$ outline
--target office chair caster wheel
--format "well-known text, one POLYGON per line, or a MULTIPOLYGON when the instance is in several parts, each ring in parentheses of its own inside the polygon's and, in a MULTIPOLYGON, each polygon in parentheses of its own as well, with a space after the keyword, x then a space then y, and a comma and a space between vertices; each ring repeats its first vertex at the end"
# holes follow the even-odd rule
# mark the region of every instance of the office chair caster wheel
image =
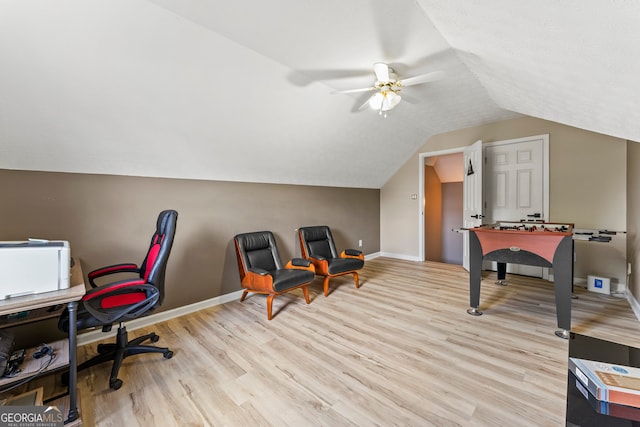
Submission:
POLYGON ((169 351, 171 350, 168 351, 163 354, 165 359, 171 359, 173 356, 173 351, 169 351))
POLYGON ((110 381, 109 385, 112 390, 117 390, 122 387, 123 381, 119 379, 115 379, 117 380, 110 381))
POLYGON ((153 343, 157 342, 158 341, 160 337, 158 335, 154 334, 150 337, 150 341, 153 343))

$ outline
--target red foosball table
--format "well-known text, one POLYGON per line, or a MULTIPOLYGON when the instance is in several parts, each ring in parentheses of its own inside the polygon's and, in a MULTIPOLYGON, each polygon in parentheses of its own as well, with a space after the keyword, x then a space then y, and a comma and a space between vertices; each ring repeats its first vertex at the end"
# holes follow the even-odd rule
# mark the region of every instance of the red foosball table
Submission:
POLYGON ((573 224, 530 222, 501 222, 469 229, 470 307, 467 312, 473 315, 481 315, 479 304, 483 261, 497 261, 498 271, 504 275, 507 263, 511 263, 553 268, 555 297, 558 330, 555 335, 568 339, 571 325, 571 299, 573 280, 573 224))

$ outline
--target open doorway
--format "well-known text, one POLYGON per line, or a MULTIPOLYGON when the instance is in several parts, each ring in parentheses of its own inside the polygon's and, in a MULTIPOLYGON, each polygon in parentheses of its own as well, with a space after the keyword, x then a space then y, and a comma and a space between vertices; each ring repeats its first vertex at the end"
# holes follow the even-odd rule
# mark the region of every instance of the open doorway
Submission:
MULTIPOLYGON (((505 221, 515 221, 532 216, 549 221, 549 134, 528 137, 485 143, 479 141, 467 147, 423 153, 419 157, 419 192, 422 202, 419 206, 419 259, 459 264, 457 258, 443 254, 443 249, 447 243, 460 244, 466 234, 452 231, 477 226, 464 223, 466 217, 477 218, 482 222, 505 221), (446 196, 448 203, 449 189, 445 184, 462 182, 463 193, 457 201, 463 205, 459 215, 455 209, 455 202, 443 207, 444 200, 442 194, 443 189, 447 192, 446 196), (500 207, 501 200, 508 204, 513 212, 499 212, 500 218, 494 218, 492 214, 500 207), (464 193, 465 185, 469 191, 469 176, 485 176, 489 179, 482 179, 472 186, 474 190, 464 193), (541 196, 534 199, 542 201, 540 205, 527 202, 539 191, 541 196), (475 160, 467 165, 465 160, 473 150, 475 160), (465 206, 474 206, 474 214, 467 215, 465 206), (534 155, 538 150, 530 149, 538 144, 541 148, 540 155, 534 155), (488 190, 489 198, 488 203, 481 195, 488 190), (513 160, 517 165, 510 168, 508 159, 513 160), (534 162, 537 173, 527 165, 534 162), (527 211, 523 213, 517 209, 521 207, 527 211), (482 189, 483 180, 488 188, 482 189), (486 158, 493 154, 491 161, 486 158), (470 171, 477 168, 474 175, 470 171)), ((462 250, 463 264, 466 259, 462 250)), ((543 270, 543 277, 547 274, 543 270)))
POLYGON ((463 209, 463 152, 448 153, 425 157, 423 167, 423 211, 424 231, 423 242, 425 260, 452 264, 463 265, 463 235, 457 231, 462 227, 463 209))

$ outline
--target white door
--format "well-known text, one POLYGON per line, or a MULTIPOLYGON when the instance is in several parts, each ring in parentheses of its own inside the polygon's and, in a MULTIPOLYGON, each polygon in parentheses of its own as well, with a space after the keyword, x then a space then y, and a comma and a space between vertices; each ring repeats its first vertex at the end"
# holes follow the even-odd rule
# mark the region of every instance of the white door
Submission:
MULTIPOLYGON (((467 229, 479 226, 483 223, 483 170, 482 141, 479 140, 464 150, 463 163, 463 228, 467 229)), ((469 271, 469 233, 465 231, 463 234, 463 266, 465 270, 469 271)))
POLYGON ((500 145, 486 146, 485 151, 486 164, 485 175, 486 175, 484 193, 487 204, 485 211, 487 222, 544 219, 543 186, 543 147, 540 140, 530 140, 522 142, 500 145))
MULTIPOLYGON (((546 163, 546 157, 545 136, 497 142, 485 145, 484 151, 485 161, 485 172, 484 188, 485 206, 484 213, 486 222, 491 223, 502 221, 511 221, 548 220, 548 195, 545 195, 546 163)), ((538 277, 543 277, 544 268, 513 264, 509 264, 507 272, 538 277)))

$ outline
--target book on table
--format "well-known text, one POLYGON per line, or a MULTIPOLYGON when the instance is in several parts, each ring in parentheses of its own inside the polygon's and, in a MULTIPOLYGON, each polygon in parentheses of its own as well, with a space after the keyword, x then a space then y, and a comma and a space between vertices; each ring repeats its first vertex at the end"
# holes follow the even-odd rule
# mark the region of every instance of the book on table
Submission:
POLYGON ((569 369, 581 383, 583 387, 599 401, 623 405, 640 408, 640 368, 583 359, 570 357, 569 360, 569 369))
POLYGON ((585 399, 594 410, 596 413, 634 421, 640 421, 640 408, 612 403, 596 399, 596 397, 587 390, 582 382, 569 370, 569 381, 574 384, 576 389, 585 399))

